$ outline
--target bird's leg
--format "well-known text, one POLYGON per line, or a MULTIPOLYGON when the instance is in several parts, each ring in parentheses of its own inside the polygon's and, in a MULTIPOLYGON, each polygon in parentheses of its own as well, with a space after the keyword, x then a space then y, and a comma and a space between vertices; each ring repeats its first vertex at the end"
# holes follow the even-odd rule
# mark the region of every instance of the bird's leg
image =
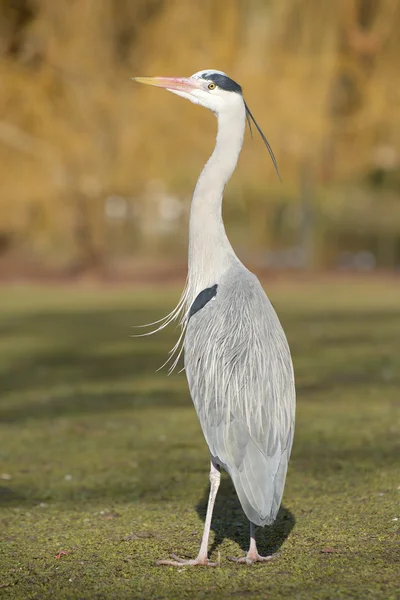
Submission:
POLYGON ((255 535, 255 525, 250 520, 250 544, 249 549, 246 556, 238 558, 232 557, 228 559, 238 563, 245 564, 252 564, 255 562, 267 562, 274 558, 274 555, 264 557, 259 555, 257 549, 255 535))
POLYGON ((220 482, 220 468, 211 461, 210 476, 210 490, 202 540, 199 552, 196 559, 189 560, 181 559, 176 555, 172 555, 173 560, 161 560, 157 561, 157 565, 188 566, 193 566, 197 565, 206 566, 217 566, 218 564, 209 561, 207 556, 209 535, 214 505, 220 482))

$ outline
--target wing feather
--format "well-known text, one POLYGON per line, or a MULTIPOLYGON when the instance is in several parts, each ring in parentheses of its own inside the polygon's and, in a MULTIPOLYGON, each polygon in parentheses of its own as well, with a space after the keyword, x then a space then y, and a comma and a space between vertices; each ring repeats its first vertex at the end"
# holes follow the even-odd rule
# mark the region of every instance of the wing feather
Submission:
POLYGON ((275 519, 282 497, 294 431, 295 396, 293 368, 287 341, 277 316, 256 277, 242 267, 239 279, 237 271, 228 273, 218 284, 217 296, 189 319, 185 340, 185 368, 193 401, 211 454, 230 474, 245 513, 254 523, 263 525, 275 519))

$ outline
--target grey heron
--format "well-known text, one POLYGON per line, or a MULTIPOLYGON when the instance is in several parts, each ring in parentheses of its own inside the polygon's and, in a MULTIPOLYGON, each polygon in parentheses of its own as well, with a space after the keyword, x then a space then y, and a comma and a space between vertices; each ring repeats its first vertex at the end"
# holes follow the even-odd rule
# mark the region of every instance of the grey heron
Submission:
MULTIPOLYGON (((220 482, 221 466, 230 475, 243 510, 250 522, 250 544, 247 556, 233 559, 240 563, 262 562, 271 559, 258 554, 255 537, 255 525, 263 526, 273 523, 280 507, 294 434, 295 404, 294 372, 288 343, 280 322, 258 279, 238 259, 227 237, 222 218, 222 201, 224 189, 236 166, 242 146, 246 122, 252 120, 268 148, 276 169, 276 162, 272 150, 244 100, 241 86, 219 70, 203 70, 188 78, 136 77, 134 81, 163 88, 211 110, 218 118, 218 131, 215 148, 199 177, 192 198, 189 226, 188 278, 181 300, 174 311, 157 323, 156 332, 176 318, 181 321, 185 369, 190 391, 211 456, 209 498, 202 540, 197 558, 188 561, 172 555, 173 560, 160 560, 157 564, 174 565, 216 565, 208 560, 208 541, 214 504, 220 482)), ((173 367, 180 355, 178 342, 174 349, 178 354, 173 367)))

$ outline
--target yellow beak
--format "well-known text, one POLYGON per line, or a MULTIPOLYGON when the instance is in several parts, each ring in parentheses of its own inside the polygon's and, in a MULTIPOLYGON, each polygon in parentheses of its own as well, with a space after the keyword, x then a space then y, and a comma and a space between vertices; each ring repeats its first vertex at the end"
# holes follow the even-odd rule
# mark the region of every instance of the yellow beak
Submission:
POLYGON ((200 89, 200 85, 198 81, 194 79, 188 78, 157 77, 134 77, 133 80, 137 82, 152 86, 164 88, 170 90, 182 91, 189 93, 196 89, 200 89))

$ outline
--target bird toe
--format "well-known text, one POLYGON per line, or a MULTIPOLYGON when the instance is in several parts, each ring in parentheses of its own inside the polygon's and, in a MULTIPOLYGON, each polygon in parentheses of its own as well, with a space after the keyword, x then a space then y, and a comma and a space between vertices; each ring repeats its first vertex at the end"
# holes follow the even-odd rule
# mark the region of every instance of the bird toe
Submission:
POLYGON ((202 566, 217 567, 219 563, 209 561, 207 557, 198 557, 195 559, 184 559, 174 554, 171 554, 171 558, 174 560, 167 560, 163 559, 157 561, 156 565, 163 565, 180 567, 185 566, 202 566))

